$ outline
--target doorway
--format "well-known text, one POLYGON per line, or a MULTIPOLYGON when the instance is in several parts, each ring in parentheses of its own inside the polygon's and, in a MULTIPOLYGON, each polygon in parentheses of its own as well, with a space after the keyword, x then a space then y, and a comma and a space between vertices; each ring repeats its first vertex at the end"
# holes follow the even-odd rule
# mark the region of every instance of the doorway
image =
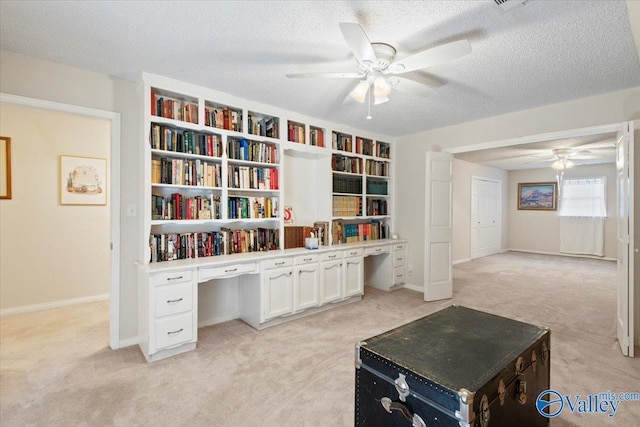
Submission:
POLYGON ((618 154, 618 163, 622 158, 625 163, 623 178, 619 180, 617 194, 618 222, 624 224, 624 228, 618 227, 618 238, 619 242, 617 262, 619 270, 624 268, 624 274, 618 274, 618 309, 615 317, 618 323, 618 340, 623 354, 633 357, 634 353, 634 320, 639 314, 634 305, 634 267, 632 262, 634 251, 634 235, 633 231, 634 219, 633 187, 634 177, 633 133, 634 129, 633 122, 624 122, 612 124, 532 136, 452 148, 446 151, 451 154, 463 153, 496 148, 517 146, 541 142, 558 141, 587 136, 594 136, 614 133, 619 138, 615 149, 620 150, 620 141, 626 141, 626 146, 623 157, 618 154))
MULTIPOLYGON (((101 274, 107 277, 109 300, 109 344, 111 348, 119 348, 119 297, 120 255, 119 251, 120 217, 120 114, 118 113, 1 93, 0 102, 4 105, 33 108, 48 112, 62 113, 60 117, 73 118, 74 115, 98 122, 107 121, 109 140, 104 157, 108 157, 107 168, 106 191, 108 199, 106 215, 109 229, 105 241, 106 248, 102 252, 108 265, 101 274)), ((33 197, 41 197, 43 203, 47 202, 53 210, 41 209, 34 212, 42 214, 40 222, 56 220, 48 217, 57 214, 64 215, 58 204, 59 193, 58 184, 59 180, 58 159, 60 155, 73 154, 75 152, 58 152, 59 150, 47 144, 42 144, 38 151, 43 151, 46 157, 42 164, 52 176, 53 183, 47 191, 38 191, 33 197)), ((55 241, 45 239, 56 227, 52 225, 48 233, 43 231, 40 243, 44 245, 40 250, 50 248, 45 255, 54 263, 50 265, 50 272, 59 271, 63 274, 73 268, 74 263, 63 263, 54 261, 63 253, 67 239, 63 236, 55 241)), ((76 234, 81 237, 91 232, 91 220, 92 212, 88 212, 89 218, 86 229, 75 229, 76 234)), ((83 298, 68 298, 70 299, 49 304, 51 306, 82 302, 83 298)), ((75 214, 83 214, 82 210, 71 206, 75 214)), ((20 227, 28 227, 38 221, 32 221, 20 227)), ((49 280, 45 279, 40 285, 46 286, 49 280)), ((33 251, 37 252, 39 246, 34 244, 33 251)), ((13 195, 17 202, 18 195, 13 190, 13 195)), ((46 135, 47 129, 42 129, 46 135)), ((65 145, 65 151, 69 149, 65 145)))

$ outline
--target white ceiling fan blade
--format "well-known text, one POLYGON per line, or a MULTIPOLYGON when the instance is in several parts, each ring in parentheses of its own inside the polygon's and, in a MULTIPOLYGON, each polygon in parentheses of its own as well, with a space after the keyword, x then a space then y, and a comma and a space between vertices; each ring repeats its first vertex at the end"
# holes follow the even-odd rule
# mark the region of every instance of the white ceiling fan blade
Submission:
POLYGON ((360 25, 356 23, 340 23, 339 26, 345 40, 351 49, 359 63, 365 61, 376 62, 376 56, 369 40, 366 34, 360 25))
POLYGON ((397 79, 397 84, 392 84, 392 88, 393 88, 401 92, 427 97, 433 94, 433 89, 422 82, 416 79, 405 76, 396 76, 388 78, 390 80, 397 79))
POLYGON ((365 73, 342 72, 312 72, 308 73, 295 73, 285 74, 289 78, 361 78, 365 76, 365 73))
POLYGON ((397 74, 425 68, 449 61, 466 55, 471 53, 471 45, 467 39, 449 43, 433 48, 427 49, 400 60, 395 61, 386 68, 390 73, 397 74))

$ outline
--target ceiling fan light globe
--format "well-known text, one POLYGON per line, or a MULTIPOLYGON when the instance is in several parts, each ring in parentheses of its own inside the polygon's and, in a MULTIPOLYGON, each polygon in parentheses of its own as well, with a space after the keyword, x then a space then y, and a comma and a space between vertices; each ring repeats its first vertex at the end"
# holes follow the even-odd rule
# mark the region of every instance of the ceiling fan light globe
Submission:
POLYGON ((354 100, 360 103, 363 103, 367 94, 369 86, 365 81, 361 81, 351 92, 350 95, 354 100))
POLYGON ((374 94, 376 98, 386 98, 389 94, 391 90, 391 87, 381 75, 380 77, 376 78, 375 82, 374 83, 374 94))

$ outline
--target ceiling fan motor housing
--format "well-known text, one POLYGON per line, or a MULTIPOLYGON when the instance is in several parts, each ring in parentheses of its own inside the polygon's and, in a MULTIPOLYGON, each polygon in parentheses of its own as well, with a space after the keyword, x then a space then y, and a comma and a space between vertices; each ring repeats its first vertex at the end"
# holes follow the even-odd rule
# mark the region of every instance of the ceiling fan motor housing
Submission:
POLYGON ((396 49, 392 46, 388 44, 376 42, 377 43, 370 43, 376 56, 376 62, 372 64, 367 61, 363 61, 362 68, 365 68, 361 71, 378 71, 386 69, 390 64, 394 61, 396 53, 396 49))

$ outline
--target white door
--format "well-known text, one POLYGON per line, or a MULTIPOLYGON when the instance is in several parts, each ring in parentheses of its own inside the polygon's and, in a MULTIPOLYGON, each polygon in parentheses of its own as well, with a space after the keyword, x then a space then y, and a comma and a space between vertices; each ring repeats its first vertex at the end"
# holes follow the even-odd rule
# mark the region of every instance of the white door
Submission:
POLYGON ((324 303, 341 300, 343 295, 342 280, 342 260, 335 260, 333 261, 325 261, 321 262, 320 279, 323 294, 322 301, 324 303))
POLYGON ((264 302, 264 321, 268 320, 272 318, 288 314, 293 311, 293 286, 292 269, 289 267, 265 271, 264 277, 264 287, 265 291, 264 302))
POLYGON ((471 206, 471 259, 492 255, 500 252, 501 244, 501 182, 484 178, 472 177, 471 206))
POLYGON ((618 133, 618 141, 616 149, 617 189, 618 226, 617 241, 617 266, 618 294, 617 317, 617 336, 623 355, 634 357, 634 333, 633 328, 634 322, 633 255, 633 242, 632 238, 633 216, 633 189, 632 170, 633 164, 631 160, 633 155, 633 123, 629 122, 624 130, 618 133))
POLYGON ((452 284, 452 217, 451 213, 452 199, 452 155, 448 153, 427 152, 425 180, 425 226, 424 301, 431 301, 451 298, 453 293, 452 284))
POLYGON ((311 307, 319 305, 320 301, 319 290, 319 266, 317 262, 306 265, 294 266, 294 311, 302 310, 311 307))
POLYGON ((344 258, 344 280, 345 298, 347 298, 356 295, 362 295, 364 287, 364 258, 361 256, 344 258))

